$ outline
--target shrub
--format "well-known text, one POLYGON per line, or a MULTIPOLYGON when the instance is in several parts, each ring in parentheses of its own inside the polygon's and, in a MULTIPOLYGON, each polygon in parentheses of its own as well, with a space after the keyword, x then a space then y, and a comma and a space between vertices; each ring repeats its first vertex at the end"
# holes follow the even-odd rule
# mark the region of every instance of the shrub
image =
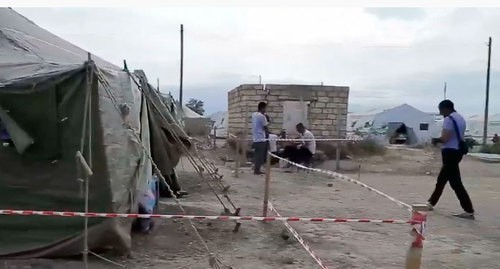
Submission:
POLYGON ((376 141, 372 139, 364 139, 364 140, 351 143, 347 144, 347 151, 354 155, 363 155, 367 156, 376 155, 381 155, 385 154, 386 150, 384 146, 380 144, 376 141))
MULTIPOLYGON (((334 142, 319 141, 318 143, 317 141, 317 150, 321 151, 326 157, 328 159, 336 159, 336 156, 337 144, 334 142)), ((340 154, 340 158, 345 160, 346 154, 347 156, 345 147, 341 143, 340 154)))

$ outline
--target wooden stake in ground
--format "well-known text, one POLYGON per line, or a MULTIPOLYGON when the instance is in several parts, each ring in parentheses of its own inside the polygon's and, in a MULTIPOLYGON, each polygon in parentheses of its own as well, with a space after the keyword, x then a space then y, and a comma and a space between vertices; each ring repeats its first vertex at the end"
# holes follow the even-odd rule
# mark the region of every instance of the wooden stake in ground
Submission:
MULTIPOLYGON (((336 143, 336 172, 339 172, 340 168, 340 147, 341 145, 340 140, 338 140, 336 143)), ((337 139, 342 139, 341 138, 341 120, 339 119, 337 119, 337 127, 336 125, 337 131, 337 139)))
POLYGON ((213 136, 213 148, 215 149, 217 148, 216 144, 217 132, 216 133, 217 127, 215 126, 212 128, 214 129, 213 134, 214 138, 213 136))
POLYGON ((234 177, 238 178, 239 176, 240 157, 240 147, 239 142, 240 144, 239 137, 240 136, 236 136, 235 140, 236 142, 236 147, 235 145, 236 150, 235 159, 235 164, 234 177))
POLYGON ((268 202, 270 185, 271 173, 271 155, 268 153, 267 152, 266 163, 265 183, 264 201, 263 208, 263 216, 266 217, 267 217, 268 207, 268 202))
MULTIPOLYGON (((423 228, 425 224, 421 223, 422 224, 413 225, 411 233, 410 233, 414 238, 407 253, 406 260, 406 264, 405 269, 421 269, 421 262, 423 247, 423 228)), ((419 221, 426 221, 426 216, 424 211, 428 211, 428 207, 425 205, 412 205, 412 220, 419 221)))

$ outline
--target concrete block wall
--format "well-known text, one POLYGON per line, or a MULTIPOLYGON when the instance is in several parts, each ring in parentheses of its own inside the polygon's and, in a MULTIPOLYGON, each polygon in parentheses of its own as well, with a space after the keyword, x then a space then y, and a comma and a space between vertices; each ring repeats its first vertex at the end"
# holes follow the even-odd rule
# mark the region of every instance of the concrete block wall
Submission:
POLYGON ((345 137, 346 133, 349 87, 305 85, 277 85, 245 84, 238 87, 228 92, 228 131, 233 134, 244 131, 246 120, 248 128, 247 135, 251 136, 251 114, 256 111, 259 102, 264 101, 268 103, 267 113, 271 119, 270 131, 279 132, 283 127, 283 101, 299 101, 301 100, 310 102, 308 113, 309 126, 307 126, 317 137, 334 138, 338 137, 339 132, 338 127, 340 124, 340 137, 345 137))

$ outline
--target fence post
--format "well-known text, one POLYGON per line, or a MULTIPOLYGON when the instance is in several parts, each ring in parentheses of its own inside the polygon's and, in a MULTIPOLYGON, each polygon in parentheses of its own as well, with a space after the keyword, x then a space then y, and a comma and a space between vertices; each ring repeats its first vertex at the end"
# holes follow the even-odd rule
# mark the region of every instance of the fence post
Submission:
POLYGON ((239 144, 240 142, 238 134, 236 137, 235 135, 236 147, 235 162, 235 166, 234 177, 238 178, 239 176, 240 157, 240 146, 239 144))
MULTIPOLYGON (((336 172, 339 172, 340 170, 340 147, 341 145, 340 140, 337 140, 336 145, 336 172)), ((337 118, 336 126, 337 130, 337 139, 340 139, 341 137, 341 120, 337 118)))
POLYGON ((268 209, 269 189, 270 189, 271 169, 271 156, 268 151, 266 154, 266 164, 265 183, 264 201, 263 206, 263 216, 266 217, 267 217, 268 209))
POLYGON ((406 269, 421 269, 421 261, 423 248, 423 244, 425 228, 426 215, 425 211, 428 211, 428 207, 425 205, 416 204, 412 206, 412 216, 411 220, 421 222, 421 223, 413 225, 410 233, 413 238, 413 240, 408 250, 406 257, 406 269))
POLYGON ((215 150, 217 147, 216 143, 217 135, 217 131, 216 133, 217 127, 215 126, 212 128, 214 129, 213 136, 214 134, 213 143, 214 146, 213 147, 215 150))

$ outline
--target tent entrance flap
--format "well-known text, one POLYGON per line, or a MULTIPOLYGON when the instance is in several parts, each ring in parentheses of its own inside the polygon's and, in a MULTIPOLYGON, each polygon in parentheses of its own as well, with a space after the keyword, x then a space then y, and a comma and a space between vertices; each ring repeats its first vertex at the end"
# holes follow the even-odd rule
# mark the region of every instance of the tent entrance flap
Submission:
POLYGON ((5 130, 5 136, 1 138, 3 141, 10 140, 14 145, 16 149, 19 154, 23 154, 29 146, 33 144, 34 142, 33 138, 24 130, 9 116, 7 111, 0 106, 0 131, 3 127, 5 130))
POLYGON ((387 126, 388 130, 387 131, 387 135, 390 144, 398 144, 413 145, 417 143, 418 141, 417 137, 413 129, 409 127, 405 124, 401 122, 390 122, 387 126))

